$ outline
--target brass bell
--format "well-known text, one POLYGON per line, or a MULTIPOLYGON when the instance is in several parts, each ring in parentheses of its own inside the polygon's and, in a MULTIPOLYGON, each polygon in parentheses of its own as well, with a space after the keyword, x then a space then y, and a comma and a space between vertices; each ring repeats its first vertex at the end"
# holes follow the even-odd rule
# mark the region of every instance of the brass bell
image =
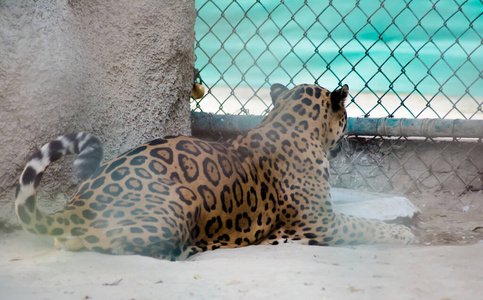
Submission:
POLYGON ((191 91, 191 96, 195 99, 199 99, 203 97, 205 93, 205 91, 204 87, 201 83, 195 82, 191 91))

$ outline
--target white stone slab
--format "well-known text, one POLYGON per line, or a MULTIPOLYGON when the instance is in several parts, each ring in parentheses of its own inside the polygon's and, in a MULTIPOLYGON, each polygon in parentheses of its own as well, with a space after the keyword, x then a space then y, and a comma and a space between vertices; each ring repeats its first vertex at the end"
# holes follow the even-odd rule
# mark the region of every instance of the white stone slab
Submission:
POLYGON ((412 218, 417 213, 421 212, 410 200, 405 197, 386 194, 373 193, 347 189, 337 188, 331 188, 331 193, 334 211, 353 216, 386 221, 394 220, 400 217, 404 218, 405 217, 412 218))

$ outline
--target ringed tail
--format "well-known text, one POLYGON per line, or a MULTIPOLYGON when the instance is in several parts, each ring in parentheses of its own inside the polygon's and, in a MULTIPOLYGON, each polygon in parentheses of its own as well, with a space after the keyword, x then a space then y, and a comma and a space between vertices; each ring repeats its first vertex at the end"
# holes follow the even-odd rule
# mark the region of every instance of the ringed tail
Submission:
POLYGON ((74 171, 77 177, 84 180, 90 177, 99 166, 102 159, 103 153, 102 145, 99 139, 87 133, 80 132, 72 134, 59 136, 54 140, 46 144, 30 158, 21 175, 19 181, 16 191, 15 208, 18 218, 23 228, 36 234, 43 235, 57 235, 49 230, 49 226, 56 222, 52 215, 42 213, 37 207, 37 202, 36 197, 40 181, 43 174, 47 168, 51 163, 60 159, 69 154, 78 154, 74 162, 74 171))

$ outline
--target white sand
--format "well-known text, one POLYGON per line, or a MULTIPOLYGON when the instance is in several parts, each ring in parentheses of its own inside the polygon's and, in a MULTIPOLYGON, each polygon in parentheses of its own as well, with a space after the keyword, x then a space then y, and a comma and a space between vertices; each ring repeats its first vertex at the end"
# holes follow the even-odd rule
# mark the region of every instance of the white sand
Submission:
POLYGON ((450 246, 428 247, 419 246, 393 247, 370 246, 348 247, 325 247, 293 245, 266 246, 252 246, 243 248, 211 251, 196 255, 186 262, 169 262, 141 256, 117 256, 86 252, 78 253, 53 250, 53 239, 40 237, 21 231, 8 234, 0 233, 0 299, 234 299, 459 299, 476 299, 482 295, 483 269, 483 243, 469 246, 450 246))
MULTIPOLYGON (((348 102, 347 112, 349 117, 364 117, 364 112, 369 113, 369 117, 374 118, 383 118, 388 116, 388 114, 394 114, 394 118, 434 118, 457 119, 463 118, 483 119, 483 114, 479 112, 478 107, 483 99, 480 97, 474 98, 466 96, 462 97, 437 95, 424 95, 424 97, 416 93, 410 95, 404 94, 397 95, 392 93, 382 94, 377 95, 372 93, 360 93, 353 99, 357 105, 348 102), (427 107, 427 100, 430 100, 431 109, 427 107), (404 100, 404 106, 401 105, 401 100, 404 100)), ((202 111, 214 113, 240 114, 264 114, 271 103, 270 91, 269 88, 255 88, 239 86, 234 89, 224 86, 216 86, 211 88, 211 93, 207 94, 198 104, 202 111)), ((191 107, 194 111, 198 109, 196 101, 191 101, 191 107)), ((355 96, 357 91, 351 91, 351 96, 355 96)))

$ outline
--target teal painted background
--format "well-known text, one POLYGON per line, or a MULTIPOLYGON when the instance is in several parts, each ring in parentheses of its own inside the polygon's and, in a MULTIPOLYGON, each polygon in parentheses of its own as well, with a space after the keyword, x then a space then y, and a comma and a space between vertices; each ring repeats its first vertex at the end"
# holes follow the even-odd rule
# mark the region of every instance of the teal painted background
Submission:
POLYGON ((323 86, 332 87, 348 82, 352 90, 382 93, 388 92, 405 93, 438 94, 458 96, 469 95, 475 97, 483 95, 483 2, 477 0, 463 1, 442 0, 388 1, 382 2, 369 0, 300 1, 296 0, 288 1, 241 1, 235 2, 227 0, 205 1, 196 0, 199 16, 195 26, 197 42, 195 46, 196 67, 200 69, 203 80, 207 85, 267 87, 272 83, 278 82, 288 85, 315 82, 323 86))

